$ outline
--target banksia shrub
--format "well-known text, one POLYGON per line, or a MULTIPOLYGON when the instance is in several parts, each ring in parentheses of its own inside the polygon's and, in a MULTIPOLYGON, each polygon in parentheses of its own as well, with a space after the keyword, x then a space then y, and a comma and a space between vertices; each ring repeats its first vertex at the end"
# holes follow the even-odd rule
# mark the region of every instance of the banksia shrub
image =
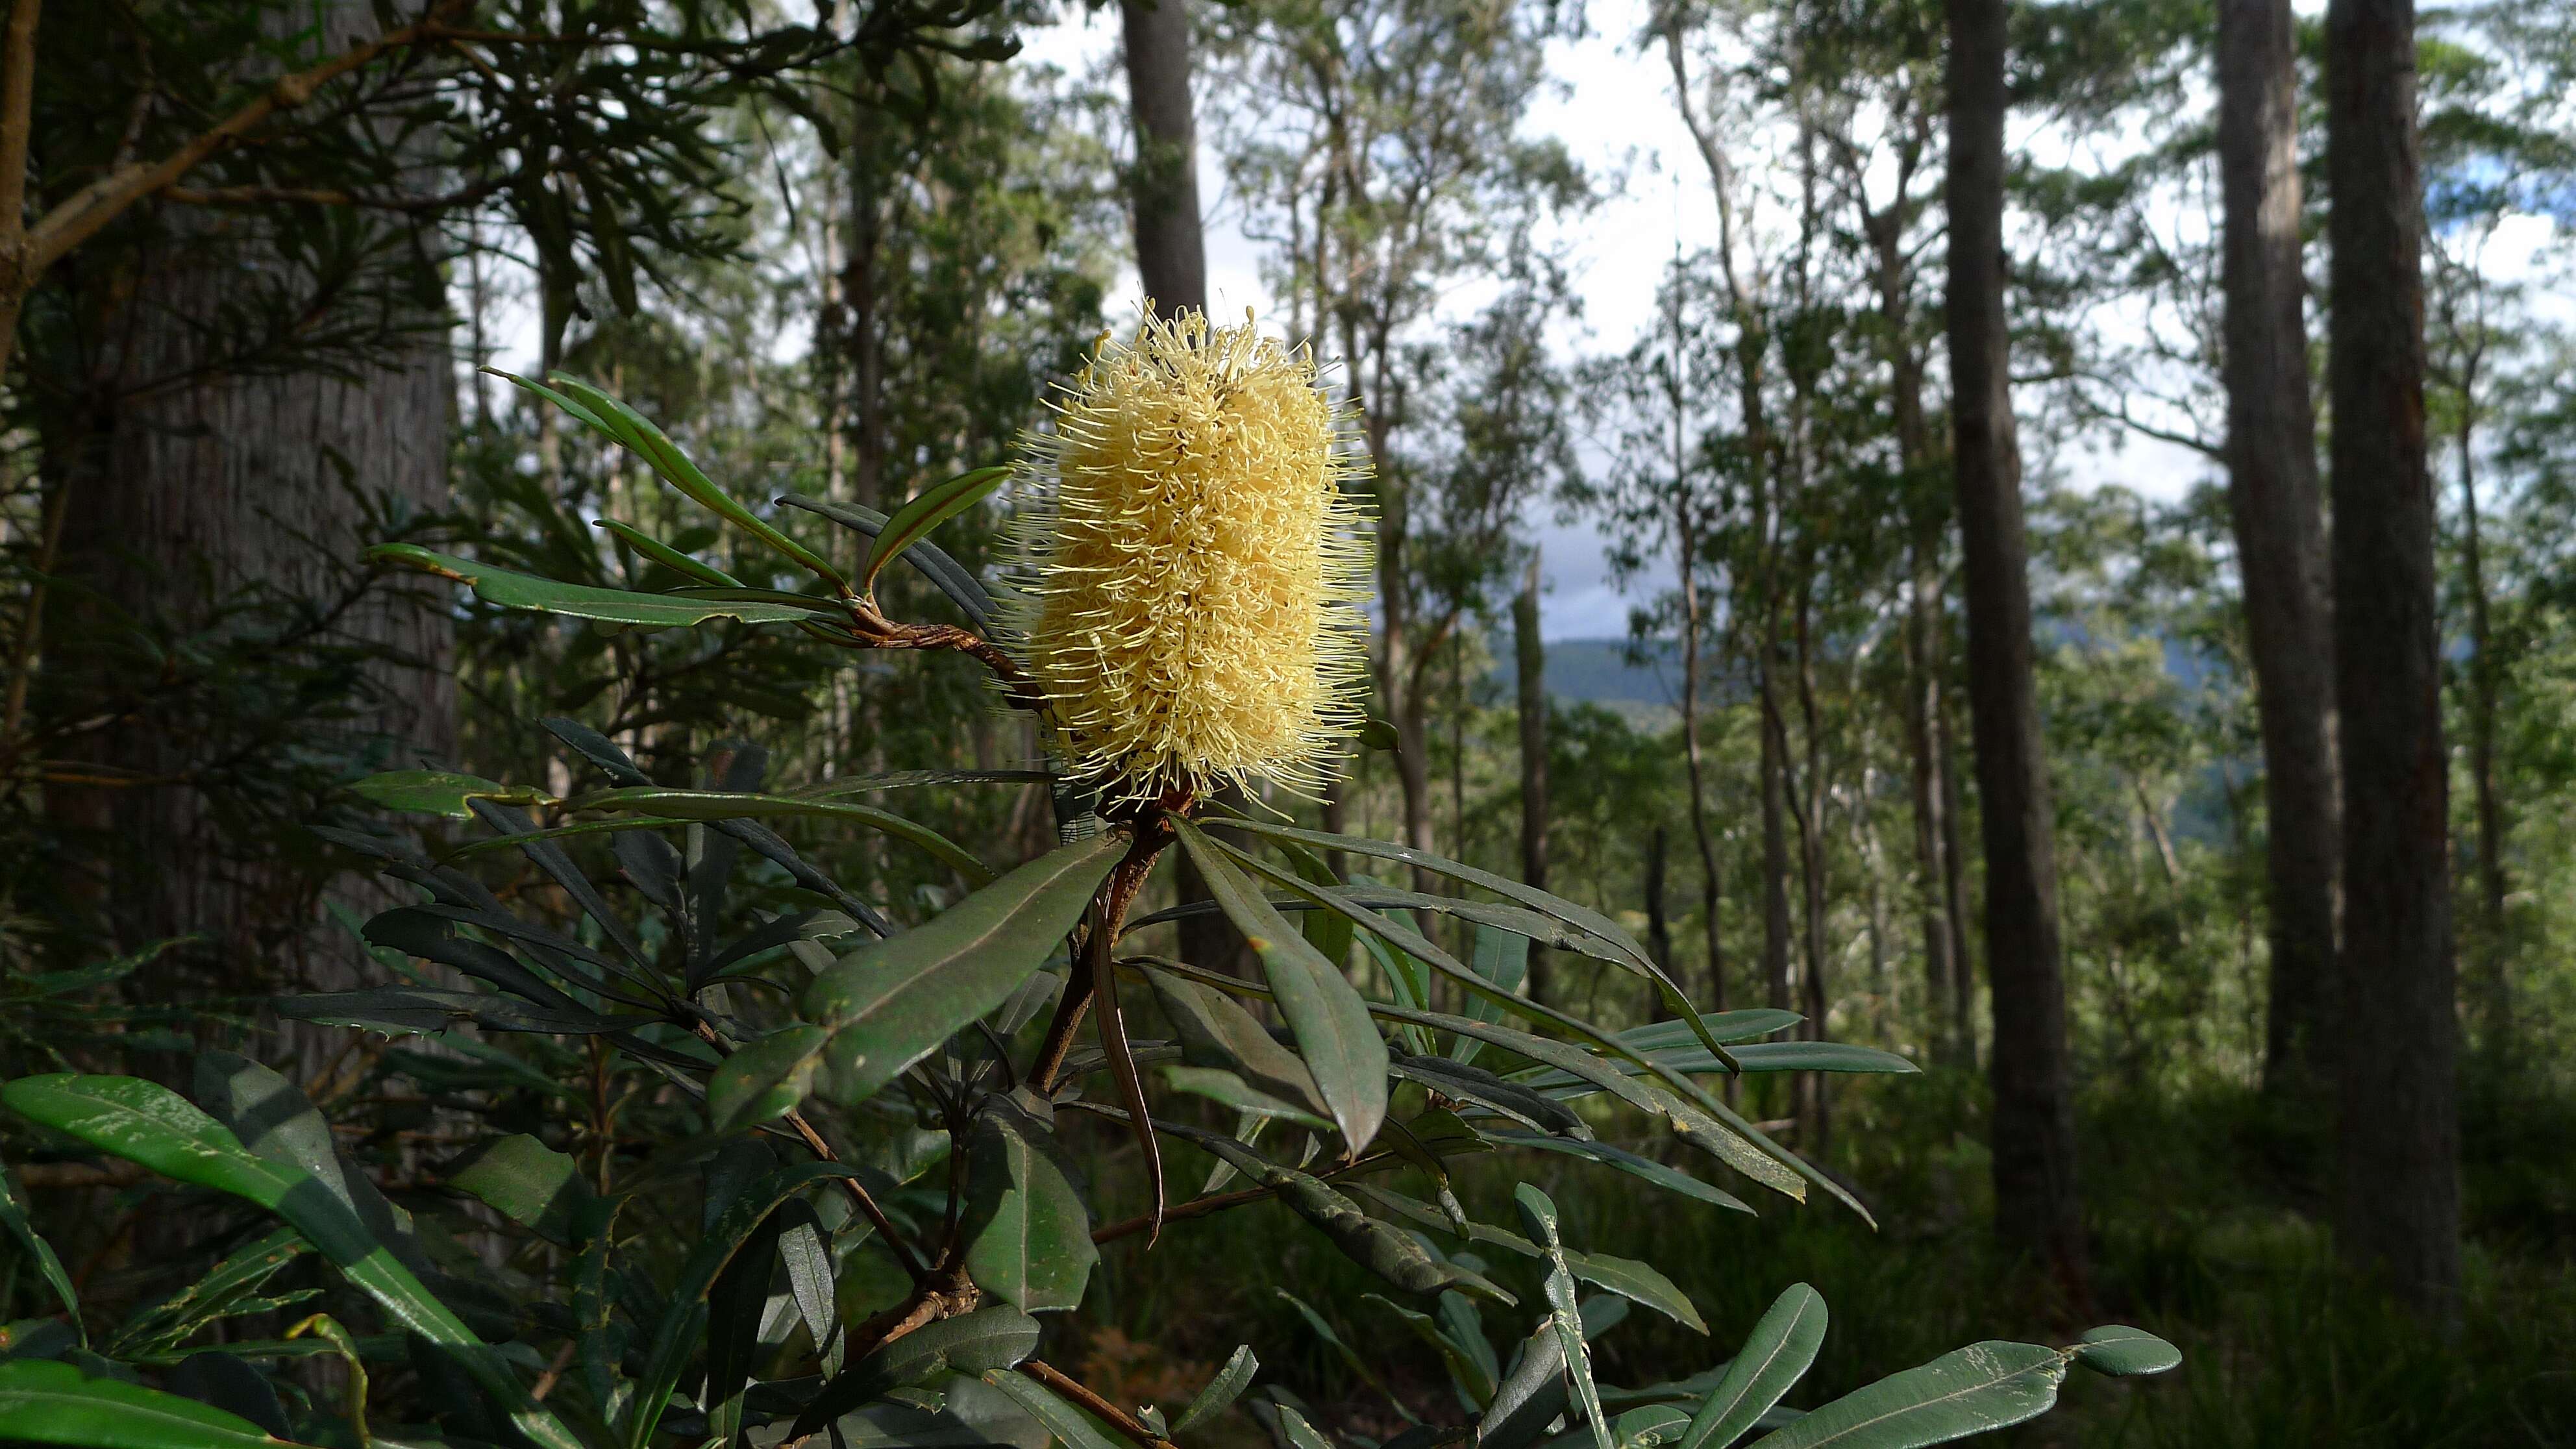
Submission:
POLYGON ((1070 770, 1114 799, 1138 799, 1264 778, 1303 794, 1317 790, 1362 716, 1366 624, 1359 613, 1370 557, 1360 515, 1341 485, 1355 471, 1336 445, 1337 407, 1320 389, 1311 354, 1260 336, 1252 323, 1217 328, 1196 312, 1147 321, 1134 343, 1104 341, 1090 364, 1065 388, 1053 430, 1027 439, 1021 469, 1035 499, 1016 525, 1021 553, 1013 622, 1021 659, 1045 700, 1070 770))

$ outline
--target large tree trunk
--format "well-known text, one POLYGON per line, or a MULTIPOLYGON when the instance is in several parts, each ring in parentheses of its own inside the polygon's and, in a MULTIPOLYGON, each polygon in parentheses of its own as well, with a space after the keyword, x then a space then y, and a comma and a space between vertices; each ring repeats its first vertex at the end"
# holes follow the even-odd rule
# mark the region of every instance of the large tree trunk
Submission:
POLYGON ((1191 36, 1186 0, 1121 0, 1125 64, 1129 83, 1136 154, 1131 182, 1131 205, 1142 288, 1157 315, 1168 318, 1185 309, 1204 312, 1207 304, 1206 270, 1198 187, 1191 81, 1191 36))
MULTIPOLYGON (((262 233, 184 214, 127 277, 101 280, 112 346, 97 356, 87 383, 92 404, 54 487, 65 489, 64 571, 169 646, 190 635, 256 630, 282 671, 353 667, 328 689, 354 711, 323 726, 281 716, 282 737, 260 740, 229 732, 243 717, 228 691, 182 697, 183 718, 158 718, 151 680, 99 679, 111 696, 131 690, 146 708, 95 736, 88 757, 126 788, 56 791, 47 804, 57 818, 102 832, 104 870, 95 878, 107 921, 122 948, 187 934, 200 939, 183 952, 222 993, 353 988, 370 967, 360 947, 317 917, 325 890, 294 823, 268 818, 269 804, 231 794, 228 755, 243 750, 317 752, 348 773, 451 759, 456 744, 449 616, 426 592, 372 580, 360 554, 390 519, 444 510, 454 380, 443 327, 428 309, 401 317, 379 352, 357 369, 225 372, 226 310, 246 295, 245 275, 284 282, 293 271, 262 233)), ((308 1074, 346 1033, 282 1023, 280 1057, 308 1074)), ((370 885, 329 886, 361 917, 386 902, 370 885)), ((368 23, 364 7, 344 6, 329 18, 342 45, 368 23)), ((85 657, 58 657, 51 666, 73 676, 101 667, 85 657)), ((122 628, 92 606, 81 627, 122 628)))
POLYGON ((2295 37, 2288 0, 2221 0, 2218 19, 2219 147, 2225 210, 2223 268, 2230 494, 2265 759, 2270 942, 2265 1082, 2273 1090, 2320 1085, 2333 971, 2339 834, 2332 732, 2331 626, 2326 593, 2326 559, 2304 325, 2295 37))
POLYGON ((1969 694, 1986 866, 1986 928, 1993 1024, 1991 1150, 1998 1230, 2009 1248, 2038 1254, 2075 1300, 2085 1296, 2087 1255, 2078 1193, 2050 789, 2034 690, 2032 619, 2017 437, 2009 390, 2003 238, 2006 0, 1945 0, 1949 34, 1948 335, 1954 391, 1954 452, 1968 626, 1969 694))
MULTIPOLYGON (((1513 608, 1521 801, 1520 845, 1524 883, 1541 890, 1548 888, 1549 843, 1548 705, 1544 679, 1544 647, 1540 632, 1541 560, 1534 549, 1513 608)), ((1549 948, 1535 945, 1530 955, 1529 994, 1535 1000, 1551 1000, 1549 948)))
POLYGON ((2336 1030, 2341 1088, 2336 1239, 2345 1260, 2382 1278, 2409 1303, 2438 1316, 2453 1311, 2459 1279, 2459 1199, 2454 1006, 2447 870, 2447 764, 2441 716, 2434 541, 2435 507, 2425 448, 2420 156, 2415 128, 2414 19, 2411 0, 2331 0, 2327 16, 2334 623, 2343 768, 2345 936, 2336 1030))

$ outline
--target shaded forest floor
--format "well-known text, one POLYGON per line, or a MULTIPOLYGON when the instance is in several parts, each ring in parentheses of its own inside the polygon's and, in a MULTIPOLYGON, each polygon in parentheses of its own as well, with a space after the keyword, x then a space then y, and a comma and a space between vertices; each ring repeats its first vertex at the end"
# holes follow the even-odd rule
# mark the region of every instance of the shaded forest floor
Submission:
MULTIPOLYGON (((2576 1446, 2576 1097, 2473 1084, 2466 1106, 2467 1282, 2461 1324, 2447 1334, 2340 1283, 2317 1206, 2326 1114, 2283 1111, 2240 1089, 2096 1093, 2085 1106, 2085 1186, 2095 1254, 2095 1322, 2131 1322, 2175 1341, 2187 1357, 2178 1374, 2132 1384, 2075 1375, 2055 1413, 1991 1443, 2078 1446, 2576 1446)), ((1839 1207, 1760 1201, 1758 1219, 1677 1199, 1605 1170, 1523 1160, 1461 1172, 1456 1185, 1473 1218, 1511 1224, 1510 1183, 1527 1175, 1557 1197, 1572 1245, 1643 1258, 1671 1274, 1710 1322, 1710 1339, 1638 1310, 1595 1345, 1603 1380, 1633 1387, 1698 1372, 1724 1356, 1780 1290, 1801 1280, 1822 1291, 1833 1317, 1822 1358, 1790 1402, 1804 1407, 1979 1339, 2056 1340, 2083 1326, 2020 1275, 1986 1228, 1985 1159, 1967 1079, 1939 1074, 1869 1084, 1838 1098, 1833 1161, 1881 1219, 1876 1233, 1839 1207)), ((1404 1422, 1275 1289, 1314 1303, 1393 1395, 1435 1423, 1462 1417, 1437 1361, 1390 1312, 1361 1298, 1382 1288, 1281 1208, 1257 1207, 1172 1226, 1154 1252, 1159 1272, 1107 1274, 1131 1294, 1084 1307, 1094 1382, 1144 1400, 1184 1401, 1241 1340, 1275 1356, 1269 1364, 1348 1429, 1385 1437, 1404 1422)), ((1487 1311, 1487 1331, 1506 1355, 1521 1319, 1487 1311)), ((1174 1194, 1196 1187, 1199 1160, 1177 1153, 1174 1194)))

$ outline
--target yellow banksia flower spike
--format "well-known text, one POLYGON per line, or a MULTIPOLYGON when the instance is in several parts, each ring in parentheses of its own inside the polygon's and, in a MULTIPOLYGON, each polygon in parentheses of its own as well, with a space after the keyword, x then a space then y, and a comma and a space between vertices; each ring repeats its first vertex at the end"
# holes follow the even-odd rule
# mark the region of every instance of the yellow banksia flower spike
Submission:
POLYGON ((1321 389, 1311 351, 1259 336, 1248 311, 1243 326, 1212 327, 1201 313, 1185 312, 1169 321, 1148 317, 1133 343, 1104 340, 1054 405, 1053 429, 1025 438, 1009 627, 1074 775, 1118 803, 1265 779, 1307 796, 1321 789, 1362 720, 1370 543, 1362 514, 1342 485, 1361 471, 1339 443, 1341 411, 1321 389))

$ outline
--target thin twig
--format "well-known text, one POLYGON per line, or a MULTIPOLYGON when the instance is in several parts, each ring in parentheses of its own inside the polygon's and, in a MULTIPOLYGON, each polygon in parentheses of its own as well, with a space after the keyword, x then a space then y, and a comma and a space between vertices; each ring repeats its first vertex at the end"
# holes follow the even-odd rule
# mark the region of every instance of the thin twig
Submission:
POLYGON ((1018 1370, 1106 1422, 1143 1449, 1176 1449, 1171 1441, 1153 1433, 1132 1415, 1112 1404, 1090 1388, 1041 1360, 1031 1358, 1016 1366, 1018 1370))

